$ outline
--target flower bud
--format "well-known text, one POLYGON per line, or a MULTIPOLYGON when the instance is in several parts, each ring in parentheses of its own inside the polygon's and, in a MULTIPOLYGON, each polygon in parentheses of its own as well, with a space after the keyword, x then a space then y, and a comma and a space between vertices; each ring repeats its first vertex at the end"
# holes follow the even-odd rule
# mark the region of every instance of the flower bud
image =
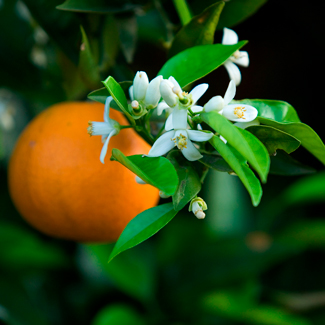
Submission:
POLYGON ((159 196, 164 199, 171 197, 169 196, 171 195, 166 195, 163 191, 159 191, 159 196))
POLYGON ((213 96, 204 106, 205 113, 206 112, 208 112, 216 110, 216 111, 220 111, 223 109, 224 105, 224 99, 220 96, 213 96))
POLYGON ((173 85, 167 80, 162 80, 160 84, 160 92, 162 97, 169 107, 173 107, 176 106, 177 102, 177 96, 173 91, 173 85))
POLYGON ((142 180, 139 176, 136 176, 135 180, 137 181, 135 182, 142 185, 147 184, 146 182, 142 180))
POLYGON ((202 198, 198 197, 197 197, 193 199, 192 200, 189 207, 189 211, 192 211, 195 216, 199 219, 204 219, 205 217, 205 213, 202 211, 207 210, 207 206, 205 202, 202 198))
POLYGON ((133 98, 138 101, 144 100, 148 86, 149 82, 146 72, 142 71, 138 71, 133 81, 133 98))
POLYGON ((161 97, 160 90, 159 91, 161 80, 162 82, 163 78, 162 76, 157 76, 156 78, 152 79, 148 86, 145 97, 145 104, 148 109, 152 109, 156 107, 161 97))

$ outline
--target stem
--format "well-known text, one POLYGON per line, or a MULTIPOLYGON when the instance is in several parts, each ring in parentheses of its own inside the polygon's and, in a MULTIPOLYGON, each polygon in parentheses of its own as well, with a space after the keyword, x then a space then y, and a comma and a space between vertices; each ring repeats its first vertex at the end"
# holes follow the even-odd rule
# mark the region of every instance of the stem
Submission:
POLYGON ((186 0, 173 0, 175 8, 176 8, 177 12, 182 23, 182 25, 184 25, 188 23, 191 20, 192 16, 190 12, 189 8, 186 2, 186 0))
POLYGON ((133 128, 133 126, 131 125, 120 125, 120 129, 133 128))

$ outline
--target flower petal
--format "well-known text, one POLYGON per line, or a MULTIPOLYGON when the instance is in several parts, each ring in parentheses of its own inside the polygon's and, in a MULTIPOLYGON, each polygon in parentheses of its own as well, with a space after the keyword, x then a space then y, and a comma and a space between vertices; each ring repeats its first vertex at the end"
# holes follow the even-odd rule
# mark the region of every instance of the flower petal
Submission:
POLYGON ((183 148, 181 151, 185 158, 189 160, 190 161, 195 161, 200 159, 203 157, 199 151, 193 144, 191 141, 191 140, 188 139, 186 148, 183 148))
POLYGON ((160 86, 160 92, 163 99, 167 104, 167 105, 171 107, 175 107, 177 103, 177 95, 173 92, 172 87, 172 83, 165 79, 161 81, 160 86))
POLYGON ((175 144, 173 140, 175 133, 174 129, 165 133, 158 138, 153 145, 149 152, 147 156, 150 157, 156 157, 161 156, 165 154, 175 146, 175 144))
POLYGON ((172 118, 173 124, 173 128, 176 129, 186 129, 187 127, 187 109, 181 109, 175 108, 172 113, 173 117, 172 118))
POLYGON ((224 116, 228 119, 235 122, 248 122, 252 121, 257 117, 258 113, 257 109, 252 106, 243 104, 233 104, 226 106, 223 110, 223 116, 224 116))
POLYGON ((187 132, 189 139, 194 141, 201 142, 207 141, 211 139, 213 137, 213 133, 211 132, 206 132, 194 130, 187 130, 187 132))
POLYGON ((203 107, 201 106, 195 105, 191 107, 192 112, 194 113, 198 113, 202 111, 203 111, 203 107))
POLYGON ((161 75, 160 75, 151 80, 148 86, 145 97, 145 105, 150 109, 155 108, 158 104, 159 101, 161 97, 160 90, 159 91, 160 84, 163 78, 161 75))
POLYGON ((198 85, 192 89, 190 93, 192 96, 193 103, 195 104, 199 99, 205 93, 209 86, 209 85, 205 83, 203 84, 198 85))
POLYGON ((90 125, 89 130, 89 134, 92 136, 101 135, 105 135, 105 137, 111 132, 115 129, 114 128, 109 122, 89 122, 90 125))
POLYGON ((105 101, 104 114, 104 121, 107 122, 109 121, 109 116, 110 104, 113 99, 113 97, 112 96, 108 96, 105 101))
POLYGON ((204 106, 204 108, 205 112, 209 112, 214 110, 219 111, 221 111, 225 105, 224 103, 224 99, 220 96, 213 96, 204 106))
POLYGON ((227 60, 224 64, 225 67, 231 80, 235 80, 234 81, 237 87, 240 84, 241 80, 241 74, 239 69, 231 60, 227 60))
POLYGON ((148 86, 149 82, 146 72, 142 71, 138 71, 136 74, 136 75, 133 82, 133 95, 135 100, 139 101, 144 100, 148 86))
POLYGON ((223 30, 224 34, 223 32, 222 44, 227 45, 232 45, 238 43, 238 36, 235 31, 232 30, 227 28, 224 28, 223 30))
POLYGON ((240 57, 232 61, 235 63, 241 66, 248 67, 249 65, 249 57, 247 51, 239 51, 239 53, 240 57))
POLYGON ((172 130, 174 127, 173 128, 173 123, 172 114, 170 114, 167 119, 165 123, 165 130, 168 131, 172 130))
POLYGON ((100 157, 100 161, 104 164, 104 160, 106 155, 108 146, 110 139, 113 135, 117 134, 117 131, 114 129, 108 136, 105 142, 101 151, 100 157))
POLYGON ((146 182, 142 180, 139 176, 136 176, 135 179, 136 183, 143 185, 148 183, 146 183, 146 182))
POLYGON ((163 101, 159 103, 157 109, 157 114, 159 117, 162 113, 164 109, 165 110, 169 111, 170 108, 165 101, 163 101))
POLYGON ((181 88, 179 84, 174 77, 170 76, 168 79, 168 80, 173 86, 170 88, 176 87, 181 89, 181 88))
POLYGON ((260 125, 260 122, 256 119, 253 120, 249 122, 238 122, 234 123, 234 125, 240 128, 244 129, 251 126, 260 125))
POLYGON ((134 100, 133 91, 133 86, 132 84, 129 88, 129 96, 132 102, 134 100))
POLYGON ((224 98, 224 106, 227 106, 230 102, 235 96, 236 92, 236 85, 234 81, 235 80, 231 80, 226 91, 224 98))

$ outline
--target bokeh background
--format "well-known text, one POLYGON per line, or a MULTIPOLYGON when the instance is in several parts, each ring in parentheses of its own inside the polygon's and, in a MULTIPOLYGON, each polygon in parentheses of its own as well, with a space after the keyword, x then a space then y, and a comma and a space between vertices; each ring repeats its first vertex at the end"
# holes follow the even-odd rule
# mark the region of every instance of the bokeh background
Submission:
MULTIPOLYGON (((260 207, 253 208, 248 195, 236 177, 224 173, 210 172, 202 194, 209 206, 206 219, 201 222, 185 211, 156 235, 140 245, 120 255, 110 264, 106 263, 113 245, 84 245, 48 237, 31 228, 16 211, 9 197, 7 186, 7 164, 17 137, 31 118, 51 104, 68 100, 86 100, 89 91, 102 87, 99 81, 111 74, 119 81, 132 79, 136 70, 145 70, 152 79, 166 60, 166 45, 172 34, 181 26, 172 1, 130 1, 136 15, 128 13, 101 14, 71 12, 55 9, 63 1, 55 0, 0 0, 0 292, 0 324, 28 325, 89 324, 95 325, 136 324, 222 324, 323 325, 325 321, 325 224, 324 216, 325 180, 324 167, 301 147, 293 155, 297 160, 316 169, 317 173, 294 176, 269 175, 260 207), (93 45, 100 44, 99 71, 90 77, 79 62, 81 38, 80 25, 84 28, 93 45), (112 16, 118 21, 120 45, 116 46, 118 33, 109 34, 112 16), (168 17, 168 30, 157 8, 168 17)), ((232 27, 238 34, 240 40, 250 40, 245 47, 250 57, 250 67, 242 69, 242 83, 237 89, 236 99, 251 98, 275 99, 287 101, 296 109, 301 119, 325 139, 323 92, 324 65, 323 60, 325 27, 320 2, 309 5, 292 1, 269 0, 265 3, 249 18, 232 27)), ((216 91, 222 95, 226 90, 229 80, 225 69, 221 67, 203 79, 211 85, 203 100, 208 100, 216 91)), ((191 10, 197 14, 214 1, 188 0, 191 10)), ((127 5, 128 1, 106 1, 109 8, 127 5)), ((222 29, 215 33, 215 42, 221 42, 222 29)))

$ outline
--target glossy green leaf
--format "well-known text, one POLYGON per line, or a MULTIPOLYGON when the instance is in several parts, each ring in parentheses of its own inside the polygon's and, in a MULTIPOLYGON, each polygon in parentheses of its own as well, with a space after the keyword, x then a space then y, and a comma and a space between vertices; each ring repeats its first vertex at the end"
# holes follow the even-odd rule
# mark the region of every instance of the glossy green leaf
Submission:
POLYGON ((279 122, 300 122, 300 120, 295 109, 289 103, 282 101, 275 100, 253 99, 244 99, 242 100, 237 100, 231 102, 234 103, 244 103, 250 105, 254 107, 258 110, 258 116, 261 117, 270 119, 279 122))
POLYGON ((233 171, 229 165, 222 156, 218 153, 206 154, 202 153, 203 157, 198 161, 200 162, 206 166, 210 168, 214 169, 221 172, 231 172, 233 171))
POLYGON ((144 211, 131 220, 123 231, 116 244, 109 258, 109 262, 116 256, 122 252, 139 244, 150 237, 156 233, 168 223, 172 220, 177 213, 173 207, 173 203, 167 203, 144 211))
POLYGON ((256 137, 264 144, 270 155, 275 154, 277 149, 281 149, 289 154, 296 150, 300 145, 300 141, 288 134, 284 132, 269 126, 264 126, 258 125, 260 126, 252 126, 246 129, 248 131, 252 133, 256 137))
POLYGON ((220 15, 225 4, 222 0, 212 5, 207 8, 200 14, 192 18, 190 22, 184 26, 176 35, 173 40, 171 47, 167 56, 171 57, 184 50, 188 48, 200 45, 213 44, 214 42, 214 35, 219 19, 220 15))
POLYGON ((122 152, 117 149, 112 149, 112 155, 111 160, 115 160, 119 162, 129 169, 138 176, 144 181, 149 184, 156 187, 167 195, 173 195, 178 187, 178 177, 175 169, 168 159, 161 157, 142 157, 142 155, 125 156, 122 152))
POLYGON ((218 136, 213 136, 210 142, 213 147, 221 154, 224 159, 238 176, 246 188, 250 195, 254 206, 258 205, 261 199, 262 195, 262 188, 260 183, 258 179, 255 175, 253 171, 249 167, 245 159, 233 148, 227 144, 225 144, 218 136))
POLYGON ((282 150, 278 150, 275 156, 271 156, 270 174, 272 174, 286 176, 302 175, 314 173, 317 171, 314 168, 307 166, 301 163, 293 158, 288 154, 282 150))
POLYGON ((305 124, 301 123, 282 123, 274 121, 273 120, 261 117, 258 117, 259 121, 262 123, 283 131, 293 136, 300 141, 302 146, 306 148, 311 153, 325 165, 325 148, 324 144, 320 138, 317 134, 312 128, 305 124))
POLYGON ((201 183, 199 177, 197 173, 188 160, 178 151, 172 151, 168 154, 167 158, 173 165, 177 172, 179 180, 178 188, 177 189, 173 196, 173 200, 174 208, 177 211, 181 210, 188 202, 198 194, 201 189, 201 183))
POLYGON ((103 0, 67 0, 62 4, 56 7, 57 9, 71 11, 79 12, 100 13, 115 13, 134 10, 137 6, 130 4, 125 3, 121 3, 121 1, 117 0, 112 0, 108 3, 107 1, 103 0))
POLYGON ((134 124, 134 120, 133 118, 129 112, 128 107, 127 98, 122 87, 117 83, 113 77, 109 76, 103 83, 121 110, 127 117, 129 121, 133 124, 134 124))
POLYGON ((96 87, 99 83, 100 85, 100 75, 99 73, 97 61, 93 54, 91 49, 90 46, 88 38, 83 27, 81 25, 82 43, 80 50, 78 69, 85 83, 89 85, 89 87, 96 87))
POLYGON ((223 12, 219 20, 218 29, 221 29, 225 27, 229 28, 240 23, 248 18, 252 15, 262 6, 268 1, 266 0, 230 0, 232 1, 227 1, 223 12))
POLYGON ((224 45, 220 44, 196 46, 185 50, 179 53, 167 61, 157 75, 162 75, 165 79, 172 76, 176 79, 182 88, 191 83, 205 76, 220 66, 237 50, 238 50, 248 42, 246 41, 242 41, 234 45, 224 45))
POLYGON ((129 324, 136 325, 145 325, 146 323, 138 313, 134 309, 127 305, 117 304, 110 304, 109 306, 105 307, 98 312, 95 317, 91 324, 92 325, 131 325, 129 324))
MULTIPOLYGON (((107 88, 105 87, 92 91, 93 92, 89 93, 87 97, 92 100, 105 104, 106 98, 111 95, 110 94, 107 88)), ((123 90, 126 97, 128 98, 129 96, 129 88, 132 84, 132 81, 122 81, 124 82, 120 82, 119 84, 123 90)), ((122 111, 118 106, 115 101, 112 101, 111 103, 111 107, 120 111, 122 111)))
POLYGON ((270 160, 267 150, 259 140, 249 132, 236 127, 229 121, 224 117, 217 112, 213 111, 208 113, 202 113, 200 116, 205 123, 206 123, 225 138, 231 146, 239 152, 252 166, 257 172, 261 178, 262 182, 266 182, 267 176, 269 170, 270 160))

